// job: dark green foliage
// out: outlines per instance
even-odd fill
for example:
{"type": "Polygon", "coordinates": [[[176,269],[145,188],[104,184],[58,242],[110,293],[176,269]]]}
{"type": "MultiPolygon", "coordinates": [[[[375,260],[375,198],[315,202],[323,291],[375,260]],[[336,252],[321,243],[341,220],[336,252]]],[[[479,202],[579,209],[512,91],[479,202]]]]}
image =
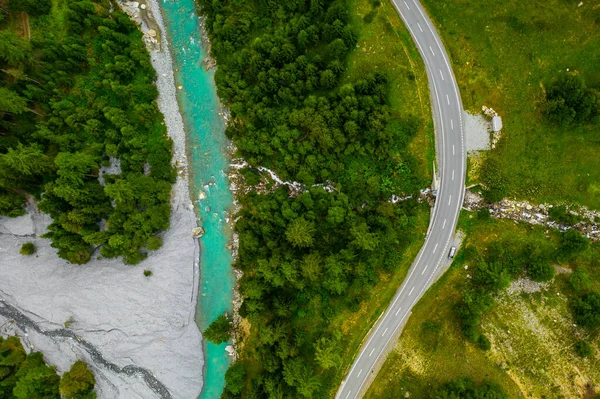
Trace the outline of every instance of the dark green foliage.
{"type": "Polygon", "coordinates": [[[493,382],[485,380],[481,384],[476,384],[468,377],[463,377],[443,385],[431,394],[431,399],[508,399],[508,396],[499,385],[493,382]]]}
{"type": "Polygon", "coordinates": [[[84,362],[78,359],[71,367],[71,369],[62,376],[59,387],[60,394],[63,395],[64,399],[96,399],[96,393],[94,392],[95,380],[93,373],[88,369],[88,365],[84,362]]]}
{"type": "Polygon", "coordinates": [[[573,74],[561,74],[559,78],[548,86],[543,110],[547,120],[554,124],[563,125],[576,124],[590,122],[600,115],[600,93],[596,90],[587,88],[581,76],[573,74]]]}
{"type": "Polygon", "coordinates": [[[0,188],[0,215],[5,215],[9,217],[19,217],[27,213],[23,207],[24,203],[24,197],[18,194],[11,191],[6,191],[0,188]]]}
{"type": "Polygon", "coordinates": [[[44,15],[50,13],[52,5],[52,0],[9,0],[8,5],[9,9],[13,12],[17,12],[22,11],[27,13],[32,16],[37,16],[44,15]]]}
{"type": "Polygon", "coordinates": [[[491,216],[490,211],[488,208],[484,207],[482,208],[480,208],[477,212],[477,218],[480,220],[488,220],[491,216]]]}
{"type": "Polygon", "coordinates": [[[560,206],[555,206],[549,209],[548,214],[551,219],[556,222],[566,225],[571,226],[581,221],[582,217],[577,215],[571,214],[567,207],[564,205],[558,205],[560,206]]]}
{"type": "Polygon", "coordinates": [[[223,314],[216,318],[204,332],[204,338],[211,342],[215,344],[219,344],[223,342],[229,341],[231,338],[231,331],[232,327],[231,320],[227,315],[223,314]]]}
{"type": "Polygon", "coordinates": [[[20,250],[20,254],[25,255],[31,255],[35,253],[36,249],[36,248],[33,242],[28,242],[23,244],[20,250]]]}
{"type": "Polygon", "coordinates": [[[477,344],[479,348],[485,351],[487,351],[491,349],[491,343],[488,338],[485,335],[481,334],[478,339],[477,344]]]}
{"type": "Polygon", "coordinates": [[[585,250],[589,245],[589,240],[580,233],[572,228],[561,234],[560,246],[559,250],[562,257],[567,259],[585,250]]]}
{"type": "Polygon", "coordinates": [[[245,367],[243,363],[236,362],[226,371],[225,378],[225,389],[234,395],[239,394],[242,390],[244,386],[244,380],[246,373],[245,367]]]}
{"type": "Polygon", "coordinates": [[[151,274],[153,274],[151,270],[144,270],[144,273],[143,271],[144,276],[149,277],[153,275],[151,274]]]}
{"type": "Polygon", "coordinates": [[[43,193],[39,208],[52,216],[53,222],[46,235],[60,256],[73,263],[86,263],[97,246],[104,257],[122,256],[126,263],[136,264],[148,255],[143,249],[153,250],[160,247],[160,240],[153,235],[169,226],[171,184],[175,178],[175,172],[170,163],[172,143],[168,138],[155,102],[157,92],[153,82],[155,74],[137,28],[118,8],[109,13],[110,2],[102,1],[74,1],[57,3],[56,15],[64,16],[62,20],[52,20],[52,16],[36,17],[49,12],[52,2],[48,0],[9,0],[8,5],[13,12],[26,11],[32,18],[32,41],[24,40],[10,30],[9,24],[0,23],[0,114],[0,213],[12,216],[22,214],[23,196],[28,193],[37,196],[43,193]],[[119,160],[121,173],[117,175],[104,175],[105,188],[99,181],[100,166],[119,160]]]}
{"type": "Polygon", "coordinates": [[[576,269],[573,273],[569,278],[569,281],[573,289],[578,292],[582,291],[586,291],[592,287],[592,281],[586,272],[580,269],[576,269]]]}
{"type": "Polygon", "coordinates": [[[542,259],[538,259],[533,262],[527,265],[527,272],[530,278],[535,281],[542,282],[546,282],[552,280],[555,274],[555,270],[549,262],[549,261],[542,259]]]}
{"type": "Polygon", "coordinates": [[[596,292],[589,292],[577,297],[572,300],[572,309],[576,323],[584,327],[592,329],[600,327],[600,294],[596,292]]]}
{"type": "Polygon", "coordinates": [[[43,355],[39,352],[33,352],[27,355],[23,348],[19,339],[15,336],[5,339],[0,336],[0,398],[7,399],[61,399],[61,393],[65,399],[94,399],[97,395],[93,392],[95,381],[94,376],[87,368],[87,363],[78,361],[73,365],[70,372],[65,373],[62,379],[57,374],[54,367],[50,367],[44,363],[43,355]]]}
{"type": "Polygon", "coordinates": [[[591,346],[588,342],[582,340],[578,340],[575,344],[574,346],[574,350],[577,355],[583,358],[588,358],[593,356],[594,352],[593,348],[591,346]]]}

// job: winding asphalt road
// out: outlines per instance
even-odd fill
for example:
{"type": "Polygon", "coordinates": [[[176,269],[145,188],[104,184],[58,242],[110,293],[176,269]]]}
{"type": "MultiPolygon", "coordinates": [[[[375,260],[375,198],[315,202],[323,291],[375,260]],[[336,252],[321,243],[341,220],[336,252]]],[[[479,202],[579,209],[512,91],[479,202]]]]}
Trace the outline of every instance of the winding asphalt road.
{"type": "Polygon", "coordinates": [[[375,366],[381,358],[385,358],[396,341],[392,339],[403,325],[417,301],[442,273],[439,269],[447,260],[457,221],[464,197],[465,183],[466,159],[462,119],[462,104],[457,84],[448,57],[441,40],[434,27],[418,0],[391,0],[411,34],[424,61],[429,81],[435,126],[440,182],[432,217],[424,244],[404,281],[387,310],[371,331],[367,341],[362,347],[352,367],[337,393],[336,399],[347,399],[360,398],[377,370],[375,366]]]}

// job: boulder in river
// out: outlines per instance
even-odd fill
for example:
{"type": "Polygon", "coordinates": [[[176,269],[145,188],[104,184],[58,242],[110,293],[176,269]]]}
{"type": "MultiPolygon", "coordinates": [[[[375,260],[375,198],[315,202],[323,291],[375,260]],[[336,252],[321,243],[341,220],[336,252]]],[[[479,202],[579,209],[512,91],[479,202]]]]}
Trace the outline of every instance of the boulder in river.
{"type": "Polygon", "coordinates": [[[192,229],[192,236],[196,238],[199,238],[203,236],[205,232],[203,228],[201,227],[196,227],[192,229]]]}

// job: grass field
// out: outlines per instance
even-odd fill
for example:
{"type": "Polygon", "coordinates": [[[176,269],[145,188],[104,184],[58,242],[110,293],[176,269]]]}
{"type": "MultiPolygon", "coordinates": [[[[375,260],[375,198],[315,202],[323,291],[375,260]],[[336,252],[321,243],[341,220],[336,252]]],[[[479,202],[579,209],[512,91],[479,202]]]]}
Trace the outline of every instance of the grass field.
{"type": "MultiPolygon", "coordinates": [[[[594,281],[593,289],[600,290],[599,273],[600,246],[594,245],[569,263],[558,267],[559,272],[553,281],[547,284],[537,285],[521,279],[496,297],[496,305],[483,317],[482,330],[492,341],[492,349],[486,353],[465,341],[452,308],[458,301],[468,279],[469,272],[460,252],[449,272],[429,290],[416,307],[398,343],[365,397],[370,398],[399,398],[409,392],[411,398],[428,398],[431,388],[441,383],[463,376],[470,376],[475,380],[490,379],[500,384],[512,399],[520,394],[525,397],[567,398],[584,397],[585,393],[600,392],[600,338],[597,332],[590,332],[574,326],[567,298],[574,293],[568,282],[571,271],[579,267],[586,271],[594,281]],[[573,346],[578,339],[584,339],[591,343],[595,353],[592,358],[582,359],[575,354],[573,346]]],[[[509,237],[523,239],[534,236],[541,240],[556,241],[555,231],[546,238],[545,230],[502,220],[476,221],[465,214],[460,224],[468,233],[466,245],[484,246],[491,241],[509,237]]]]}
{"type": "Polygon", "coordinates": [[[465,108],[478,113],[483,105],[494,108],[504,119],[503,137],[498,148],[490,152],[490,156],[495,158],[510,195],[539,202],[576,202],[600,210],[600,171],[598,160],[600,149],[600,126],[583,126],[568,128],[558,128],[547,125],[542,119],[539,109],[540,102],[544,99],[544,87],[559,75],[568,72],[581,74],[588,86],[598,88],[600,81],[600,2],[588,1],[564,0],[525,1],[513,0],[485,0],[477,2],[462,0],[441,1],[437,0],[422,0],[438,29],[452,60],[465,108]]]}

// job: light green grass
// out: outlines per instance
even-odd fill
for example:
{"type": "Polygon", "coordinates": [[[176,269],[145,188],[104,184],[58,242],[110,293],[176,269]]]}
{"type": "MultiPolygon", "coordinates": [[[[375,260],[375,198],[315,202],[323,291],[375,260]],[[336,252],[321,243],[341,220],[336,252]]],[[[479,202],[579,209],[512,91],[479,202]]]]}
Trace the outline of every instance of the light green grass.
{"type": "Polygon", "coordinates": [[[600,169],[598,161],[600,150],[600,126],[583,126],[572,128],[555,128],[544,123],[538,106],[544,98],[544,85],[568,69],[582,75],[589,87],[600,87],[600,3],[586,0],[580,8],[579,1],[571,0],[522,1],[518,0],[484,0],[477,2],[462,0],[423,0],[424,4],[438,29],[452,60],[465,108],[479,113],[482,105],[494,108],[504,119],[503,139],[498,148],[490,153],[498,160],[511,195],[539,202],[574,201],[600,210],[600,169]]]}

